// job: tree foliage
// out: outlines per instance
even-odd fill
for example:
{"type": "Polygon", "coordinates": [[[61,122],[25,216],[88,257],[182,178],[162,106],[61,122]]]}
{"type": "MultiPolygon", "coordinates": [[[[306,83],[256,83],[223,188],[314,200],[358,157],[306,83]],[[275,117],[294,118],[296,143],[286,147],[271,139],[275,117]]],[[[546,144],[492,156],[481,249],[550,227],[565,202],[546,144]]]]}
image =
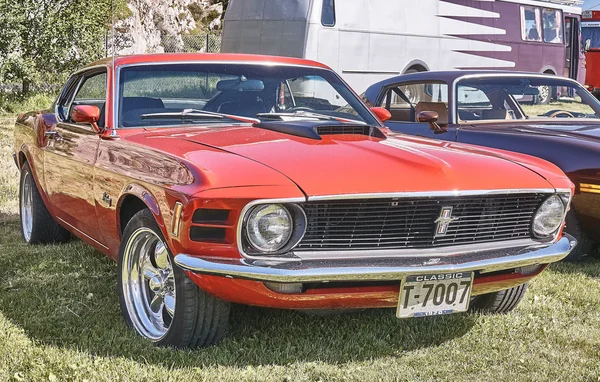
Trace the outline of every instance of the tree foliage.
{"type": "MultiPolygon", "coordinates": [[[[23,93],[27,93],[32,85],[40,83],[56,83],[61,81],[65,75],[84,64],[88,63],[105,56],[105,36],[111,25],[111,0],[0,0],[0,83],[5,84],[22,84],[23,93]]],[[[121,13],[126,7],[125,0],[114,0],[115,14],[121,13]]]]}

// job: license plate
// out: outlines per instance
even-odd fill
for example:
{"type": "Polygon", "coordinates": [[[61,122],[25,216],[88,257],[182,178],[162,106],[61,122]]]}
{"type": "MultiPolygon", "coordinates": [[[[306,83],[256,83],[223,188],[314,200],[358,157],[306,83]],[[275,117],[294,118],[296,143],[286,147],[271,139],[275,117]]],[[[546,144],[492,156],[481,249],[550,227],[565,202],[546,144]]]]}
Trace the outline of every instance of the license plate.
{"type": "Polygon", "coordinates": [[[467,310],[469,304],[473,279],[473,272],[458,272],[447,274],[435,274],[412,276],[408,276],[402,281],[400,291],[398,307],[396,315],[398,318],[419,317],[463,312],[467,310]]]}

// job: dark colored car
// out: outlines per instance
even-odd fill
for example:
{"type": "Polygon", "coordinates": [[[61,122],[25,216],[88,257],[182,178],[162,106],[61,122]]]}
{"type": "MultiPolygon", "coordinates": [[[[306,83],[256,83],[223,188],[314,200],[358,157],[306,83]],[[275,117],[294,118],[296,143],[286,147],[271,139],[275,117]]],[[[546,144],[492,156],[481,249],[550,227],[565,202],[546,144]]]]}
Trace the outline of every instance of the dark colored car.
{"type": "Polygon", "coordinates": [[[363,98],[373,105],[385,107],[393,115],[385,124],[393,131],[443,140],[480,145],[523,153],[545,159],[559,166],[569,177],[576,187],[572,210],[568,213],[566,231],[578,239],[579,245],[569,256],[569,260],[578,259],[590,252],[595,243],[600,240],[600,102],[575,81],[554,76],[524,73],[493,71],[447,71],[443,72],[424,72],[398,76],[375,84],[368,88],[363,98]]]}

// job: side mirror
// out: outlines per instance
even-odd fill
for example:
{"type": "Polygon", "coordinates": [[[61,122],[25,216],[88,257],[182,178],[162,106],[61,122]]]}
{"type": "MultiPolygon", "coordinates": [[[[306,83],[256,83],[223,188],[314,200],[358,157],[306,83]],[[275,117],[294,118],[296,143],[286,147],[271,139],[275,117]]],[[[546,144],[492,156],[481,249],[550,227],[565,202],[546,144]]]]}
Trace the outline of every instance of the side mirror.
{"type": "Polygon", "coordinates": [[[421,111],[417,116],[417,122],[430,123],[430,128],[435,134],[439,134],[447,132],[447,128],[442,128],[437,122],[439,118],[439,114],[434,111],[421,111]]]}
{"type": "Polygon", "coordinates": [[[587,52],[587,50],[588,52],[591,46],[591,38],[590,40],[589,38],[585,40],[584,50],[587,52]]]}
{"type": "Polygon", "coordinates": [[[386,109],[382,107],[371,107],[370,109],[381,122],[385,122],[391,118],[391,113],[386,109]]]}
{"type": "Polygon", "coordinates": [[[96,132],[100,132],[100,129],[97,124],[100,118],[100,110],[97,106],[91,105],[77,105],[73,107],[71,115],[74,122],[79,123],[86,123],[92,125],[92,126],[96,132]]]}

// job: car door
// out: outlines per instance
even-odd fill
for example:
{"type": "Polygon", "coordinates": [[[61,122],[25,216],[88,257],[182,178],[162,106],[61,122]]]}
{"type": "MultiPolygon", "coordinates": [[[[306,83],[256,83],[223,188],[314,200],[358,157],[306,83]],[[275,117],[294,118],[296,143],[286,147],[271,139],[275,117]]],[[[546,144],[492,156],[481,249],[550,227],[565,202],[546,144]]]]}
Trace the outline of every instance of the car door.
{"type": "Polygon", "coordinates": [[[454,141],[456,137],[456,128],[449,124],[448,103],[448,85],[443,83],[426,82],[428,83],[406,83],[390,85],[383,90],[376,102],[376,106],[385,107],[391,114],[391,118],[384,124],[392,130],[407,134],[443,140],[454,141]],[[417,122],[417,116],[423,111],[435,111],[439,117],[437,122],[446,132],[435,132],[428,122],[417,122]]]}
{"type": "Polygon", "coordinates": [[[99,134],[91,125],[72,122],[71,116],[74,105],[91,105],[98,106],[102,111],[106,98],[106,69],[95,69],[82,74],[75,79],[76,84],[70,94],[63,95],[56,106],[57,122],[51,132],[47,133],[48,143],[45,148],[44,163],[44,171],[49,200],[57,214],[57,218],[94,240],[100,243],[102,236],[99,231],[96,214],[96,209],[93,191],[93,168],[96,158],[100,140],[99,134]]]}

